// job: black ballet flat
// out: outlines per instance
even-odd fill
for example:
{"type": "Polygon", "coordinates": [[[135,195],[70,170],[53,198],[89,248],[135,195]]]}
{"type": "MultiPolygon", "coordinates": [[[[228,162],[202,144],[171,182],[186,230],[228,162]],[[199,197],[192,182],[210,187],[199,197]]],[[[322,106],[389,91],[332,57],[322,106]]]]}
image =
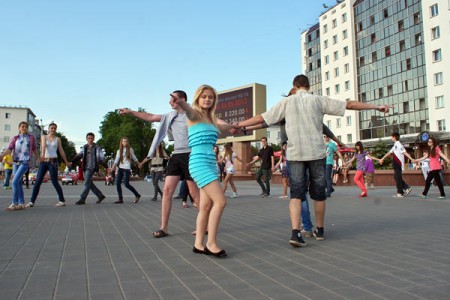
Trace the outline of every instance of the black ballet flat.
{"type": "Polygon", "coordinates": [[[205,246],[204,251],[203,251],[205,255],[209,255],[219,258],[223,258],[227,257],[227,254],[225,250],[222,250],[216,253],[212,252],[205,246]]]}
{"type": "Polygon", "coordinates": [[[205,254],[205,251],[203,250],[197,249],[194,245],[193,249],[193,253],[201,254],[205,254]]]}

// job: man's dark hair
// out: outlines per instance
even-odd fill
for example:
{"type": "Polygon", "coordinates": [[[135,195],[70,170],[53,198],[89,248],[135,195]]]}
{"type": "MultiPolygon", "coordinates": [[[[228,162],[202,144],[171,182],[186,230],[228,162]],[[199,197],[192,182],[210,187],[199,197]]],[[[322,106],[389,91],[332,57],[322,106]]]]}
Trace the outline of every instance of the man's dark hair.
{"type": "Polygon", "coordinates": [[[309,90],[310,86],[308,77],[304,75],[299,75],[295,77],[293,81],[293,86],[297,87],[298,88],[304,88],[308,90],[309,90]]]}
{"type": "Polygon", "coordinates": [[[400,134],[398,132],[394,132],[390,135],[396,139],[396,141],[399,141],[400,137],[400,134]]]}
{"type": "Polygon", "coordinates": [[[184,98],[187,103],[188,98],[187,95],[184,91],[180,90],[176,90],[172,93],[176,93],[180,98],[184,98]]]}
{"type": "Polygon", "coordinates": [[[262,137],[261,140],[263,140],[267,141],[267,137],[262,137]]]}
{"type": "Polygon", "coordinates": [[[91,136],[95,138],[95,137],[94,133],[90,132],[86,134],[86,138],[89,136],[91,136]]]}

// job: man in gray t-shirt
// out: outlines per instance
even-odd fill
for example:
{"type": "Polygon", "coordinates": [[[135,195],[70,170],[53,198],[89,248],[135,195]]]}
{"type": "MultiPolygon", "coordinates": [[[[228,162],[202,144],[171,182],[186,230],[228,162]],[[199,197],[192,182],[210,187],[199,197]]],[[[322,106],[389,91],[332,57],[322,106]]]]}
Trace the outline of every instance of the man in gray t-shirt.
{"type": "Polygon", "coordinates": [[[307,93],[310,87],[308,78],[303,75],[299,75],[294,78],[293,85],[298,90],[295,94],[281,100],[268,111],[252,118],[236,124],[241,127],[251,126],[264,123],[270,126],[284,119],[286,120],[286,132],[289,142],[287,148],[287,156],[289,160],[291,199],[289,205],[292,229],[291,238],[289,242],[292,246],[298,247],[306,245],[301,236],[300,227],[301,201],[306,198],[307,187],[305,177],[308,169],[310,176],[309,194],[315,202],[316,222],[317,229],[313,232],[316,240],[324,240],[325,196],[325,160],[326,152],[322,137],[323,127],[323,118],[324,114],[335,115],[344,115],[346,109],[356,110],[375,109],[384,112],[388,111],[389,107],[385,105],[380,106],[356,101],[342,101],[307,93]]]}
{"type": "MultiPolygon", "coordinates": [[[[133,111],[127,108],[119,109],[120,114],[129,114],[148,122],[160,122],[160,126],[156,133],[149,151],[147,158],[153,157],[157,146],[168,136],[170,141],[174,141],[174,151],[169,161],[167,166],[162,198],[161,225],[158,231],[153,232],[154,238],[160,238],[168,235],[168,226],[172,203],[172,196],[181,178],[186,180],[190,194],[198,208],[199,204],[199,192],[197,186],[191,177],[189,171],[189,159],[190,149],[188,145],[188,133],[185,112],[175,102],[171,96],[169,103],[174,111],[161,115],[143,112],[133,111]]],[[[178,90],[173,92],[181,99],[187,100],[187,94],[183,91],[178,90]]]]}

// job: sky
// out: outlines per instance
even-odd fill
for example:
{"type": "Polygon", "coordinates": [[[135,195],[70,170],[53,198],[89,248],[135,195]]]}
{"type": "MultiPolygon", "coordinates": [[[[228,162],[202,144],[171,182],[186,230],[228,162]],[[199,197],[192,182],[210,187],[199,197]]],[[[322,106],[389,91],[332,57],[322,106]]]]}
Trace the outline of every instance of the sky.
{"type": "Polygon", "coordinates": [[[169,93],[178,89],[186,91],[190,100],[200,84],[208,84],[222,91],[254,83],[267,85],[267,109],[278,101],[290,90],[294,76],[301,74],[301,33],[318,22],[318,17],[324,10],[322,3],[333,5],[335,1],[280,0],[274,1],[246,1],[182,0],[164,1],[142,0],[28,0],[13,1],[0,0],[0,105],[29,107],[45,125],[54,120],[58,125],[58,130],[78,146],[84,145],[86,132],[93,131],[99,139],[99,127],[106,114],[118,108],[127,107],[136,110],[140,107],[151,113],[162,114],[170,111],[169,93]]]}

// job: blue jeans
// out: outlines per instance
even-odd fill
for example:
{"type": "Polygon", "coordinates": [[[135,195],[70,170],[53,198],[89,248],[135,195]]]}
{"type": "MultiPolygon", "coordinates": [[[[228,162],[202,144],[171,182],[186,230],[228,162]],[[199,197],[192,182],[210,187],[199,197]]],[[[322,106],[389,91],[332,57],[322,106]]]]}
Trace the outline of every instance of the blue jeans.
{"type": "Polygon", "coordinates": [[[326,164],[325,168],[326,186],[326,196],[329,197],[330,197],[332,192],[334,192],[334,189],[332,185],[332,173],[333,165],[327,164],[326,164]]]}
{"type": "Polygon", "coordinates": [[[305,200],[309,184],[309,190],[311,198],[316,201],[323,201],[326,199],[325,188],[326,184],[325,175],[325,159],[318,159],[320,160],[306,161],[288,161],[290,173],[290,178],[289,176],[291,198],[305,200]],[[309,171],[310,181],[307,177],[307,171],[309,171]]]}
{"type": "Polygon", "coordinates": [[[97,188],[93,182],[93,180],[94,170],[88,169],[84,171],[83,175],[85,180],[84,185],[84,189],[81,195],[80,196],[80,200],[84,201],[87,197],[90,190],[99,198],[103,196],[102,192],[97,188]]]}
{"type": "Polygon", "coordinates": [[[304,201],[301,202],[301,214],[302,222],[305,231],[312,231],[313,225],[311,221],[310,214],[309,205],[307,196],[306,196],[304,201]]]}
{"type": "Polygon", "coordinates": [[[64,202],[65,201],[62,189],[58,181],[58,168],[57,161],[52,161],[48,162],[41,162],[37,173],[36,180],[30,201],[34,203],[39,193],[41,184],[42,184],[44,177],[48,170],[50,175],[51,181],[58,195],[59,201],[64,202]]]}
{"type": "Polygon", "coordinates": [[[136,197],[140,196],[140,194],[136,191],[134,187],[130,185],[129,180],[131,172],[131,171],[132,170],[119,168],[118,173],[116,179],[116,186],[119,198],[119,200],[123,200],[122,189],[121,187],[122,179],[124,180],[124,186],[131,191],[134,195],[136,197]]]}
{"type": "Polygon", "coordinates": [[[5,176],[4,187],[9,187],[10,180],[12,175],[12,171],[14,170],[11,169],[5,169],[5,176]]]}
{"type": "Polygon", "coordinates": [[[270,185],[271,173],[271,169],[264,169],[260,168],[256,173],[256,180],[260,186],[262,190],[262,192],[267,194],[270,195],[270,185]],[[262,176],[264,176],[264,179],[265,187],[261,179],[262,176]]]}
{"type": "Polygon", "coordinates": [[[24,194],[22,185],[23,183],[23,176],[27,171],[29,168],[29,162],[22,162],[18,165],[16,164],[15,163],[13,167],[14,171],[14,177],[12,182],[13,190],[13,199],[12,204],[16,205],[21,204],[25,204],[24,201],[24,194]]]}

